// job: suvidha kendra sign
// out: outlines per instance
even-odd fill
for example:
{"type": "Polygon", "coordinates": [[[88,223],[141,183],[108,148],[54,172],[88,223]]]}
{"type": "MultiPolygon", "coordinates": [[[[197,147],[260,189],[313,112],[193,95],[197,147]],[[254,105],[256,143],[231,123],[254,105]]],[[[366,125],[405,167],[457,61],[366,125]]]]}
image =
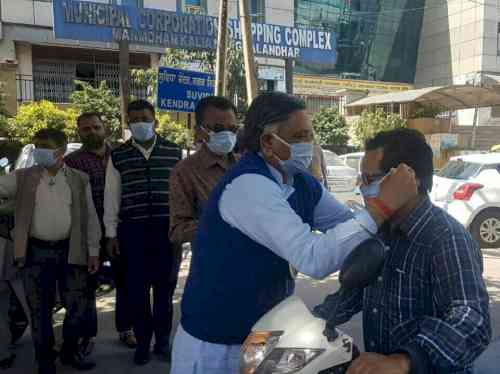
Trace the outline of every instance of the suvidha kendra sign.
{"type": "MultiPolygon", "coordinates": [[[[115,5],[84,1],[62,0],[53,0],[55,38],[64,39],[109,42],[127,41],[133,44],[186,49],[211,50],[216,49],[218,23],[215,17],[185,13],[178,13],[155,9],[115,5]]],[[[253,46],[256,55],[271,57],[299,59],[304,62],[325,65],[335,65],[337,56],[336,49],[336,36],[333,32],[268,24],[252,23],[253,46]]],[[[238,48],[241,44],[241,31],[239,21],[232,18],[228,23],[230,36],[238,48]]]]}

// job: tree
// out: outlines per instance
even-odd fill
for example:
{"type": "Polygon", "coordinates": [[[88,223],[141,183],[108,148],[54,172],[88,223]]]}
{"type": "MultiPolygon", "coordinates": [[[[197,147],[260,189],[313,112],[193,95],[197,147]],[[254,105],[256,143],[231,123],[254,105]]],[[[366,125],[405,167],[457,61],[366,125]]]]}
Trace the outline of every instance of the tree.
{"type": "Polygon", "coordinates": [[[385,112],[380,107],[375,111],[364,111],[358,120],[353,123],[351,128],[352,142],[359,147],[363,147],[366,141],[382,131],[386,131],[407,126],[406,120],[402,119],[398,114],[385,112]]]}
{"type": "Polygon", "coordinates": [[[184,149],[188,149],[192,147],[193,141],[193,137],[190,130],[183,124],[172,120],[168,113],[157,113],[157,117],[159,124],[157,130],[158,134],[170,141],[177,144],[184,149]]]}
{"type": "MultiPolygon", "coordinates": [[[[226,63],[227,69],[226,89],[227,97],[233,100],[239,112],[243,112],[246,108],[247,101],[244,64],[242,49],[231,43],[228,47],[228,51],[226,63]]],[[[175,68],[196,70],[202,72],[214,74],[216,61],[215,53],[209,52],[167,48],[160,62],[160,65],[175,68]]],[[[131,78],[141,85],[145,85],[149,87],[149,98],[153,103],[156,99],[157,93],[157,88],[158,70],[153,68],[148,70],[138,69],[131,70],[131,78]]]]}
{"type": "Polygon", "coordinates": [[[118,97],[114,96],[112,91],[108,87],[106,81],[101,81],[98,87],[94,87],[87,82],[75,81],[78,86],[80,86],[80,90],[76,91],[71,94],[70,100],[74,108],[78,110],[80,113],[87,112],[97,112],[101,114],[104,123],[109,133],[111,138],[115,140],[121,138],[121,119],[120,102],[118,97]]]}
{"type": "Polygon", "coordinates": [[[19,108],[15,117],[9,119],[8,124],[9,136],[25,144],[31,142],[34,135],[40,130],[46,128],[53,128],[63,130],[71,141],[77,138],[76,131],[76,120],[79,113],[72,108],[65,110],[59,108],[54,104],[48,101],[41,101],[23,105],[19,108]]]}
{"type": "Polygon", "coordinates": [[[10,115],[7,110],[5,101],[7,96],[5,88],[5,84],[4,82],[0,82],[0,132],[2,136],[8,136],[9,129],[8,124],[8,120],[10,116],[10,115]]]}
{"type": "Polygon", "coordinates": [[[324,147],[345,147],[347,144],[349,139],[347,122],[343,116],[339,113],[338,108],[324,108],[313,116],[312,123],[318,144],[324,147]]]}

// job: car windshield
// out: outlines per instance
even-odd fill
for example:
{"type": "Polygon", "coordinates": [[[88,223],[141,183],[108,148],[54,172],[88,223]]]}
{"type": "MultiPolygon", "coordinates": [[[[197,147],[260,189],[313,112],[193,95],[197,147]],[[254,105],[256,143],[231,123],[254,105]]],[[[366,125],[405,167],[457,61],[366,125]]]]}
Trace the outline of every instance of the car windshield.
{"type": "Polygon", "coordinates": [[[480,170],[483,165],[479,163],[467,162],[460,159],[456,159],[448,162],[444,167],[438,174],[438,176],[446,178],[462,180],[468,179],[474,177],[480,170]]]}
{"type": "Polygon", "coordinates": [[[334,153],[329,151],[323,151],[326,163],[329,166],[345,166],[343,161],[334,153]]]}

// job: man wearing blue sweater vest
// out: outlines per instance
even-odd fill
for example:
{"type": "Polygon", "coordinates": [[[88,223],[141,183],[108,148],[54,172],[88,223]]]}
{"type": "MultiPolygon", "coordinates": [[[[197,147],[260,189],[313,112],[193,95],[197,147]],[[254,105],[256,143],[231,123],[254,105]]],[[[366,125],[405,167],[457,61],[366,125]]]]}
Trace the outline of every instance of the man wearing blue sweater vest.
{"type": "Polygon", "coordinates": [[[344,260],[351,250],[370,237],[385,220],[385,212],[397,209],[418,193],[413,171],[404,164],[391,171],[381,183],[381,191],[378,201],[355,216],[349,209],[338,202],[307,171],[313,156],[313,129],[304,104],[301,100],[286,94],[274,92],[260,95],[253,101],[245,120],[244,144],[247,153],[222,179],[214,190],[204,210],[193,246],[191,267],[183,298],[181,323],[174,341],[171,374],[238,374],[241,345],[258,319],[280,302],[293,293],[294,281],[290,274],[289,265],[314,278],[322,278],[338,270],[344,260]]]}

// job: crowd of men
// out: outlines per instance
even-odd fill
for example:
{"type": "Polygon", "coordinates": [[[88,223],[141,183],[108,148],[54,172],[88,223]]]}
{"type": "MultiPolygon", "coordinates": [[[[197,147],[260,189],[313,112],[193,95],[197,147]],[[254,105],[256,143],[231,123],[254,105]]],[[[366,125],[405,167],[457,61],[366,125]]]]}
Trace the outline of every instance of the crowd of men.
{"type": "MultiPolygon", "coordinates": [[[[267,312],[294,292],[293,268],[312,277],[322,278],[337,271],[348,254],[361,243],[377,234],[390,248],[379,282],[364,290],[356,290],[340,304],[335,325],[363,310],[367,352],[354,361],[348,374],[402,373],[472,373],[472,364],[489,343],[491,335],[487,290],[482,275],[482,258],[479,248],[464,228],[439,208],[433,206],[427,195],[432,185],[432,151],[419,132],[403,129],[381,133],[368,141],[362,168],[365,209],[354,212],[336,200],[325,186],[326,176],[314,143],[313,130],[303,101],[287,94],[269,93],[258,96],[247,111],[241,140],[235,106],[223,97],[206,97],[196,106],[196,152],[183,160],[181,148],[156,134],[155,108],[145,100],[133,101],[128,107],[129,140],[113,148],[106,140],[106,129],[98,113],[83,113],[78,119],[78,130],[83,148],[66,156],[67,138],[61,130],[42,129],[33,138],[35,166],[0,177],[0,197],[14,199],[16,216],[12,256],[24,285],[39,374],[56,374],[56,359],[79,370],[92,370],[96,365],[90,352],[98,333],[96,302],[97,277],[103,261],[111,261],[116,292],[115,323],[120,342],[135,350],[133,360],[136,365],[146,365],[150,360],[152,341],[154,356],[171,363],[171,374],[238,374],[240,348],[254,323],[267,312]],[[183,243],[192,243],[192,261],[183,297],[181,322],[171,347],[173,303],[183,243]],[[57,290],[66,309],[61,350],[56,351],[51,318],[57,290]]],[[[313,310],[316,316],[328,320],[338,301],[335,293],[313,310]]],[[[9,368],[15,357],[0,343],[0,367],[9,368]]]]}

